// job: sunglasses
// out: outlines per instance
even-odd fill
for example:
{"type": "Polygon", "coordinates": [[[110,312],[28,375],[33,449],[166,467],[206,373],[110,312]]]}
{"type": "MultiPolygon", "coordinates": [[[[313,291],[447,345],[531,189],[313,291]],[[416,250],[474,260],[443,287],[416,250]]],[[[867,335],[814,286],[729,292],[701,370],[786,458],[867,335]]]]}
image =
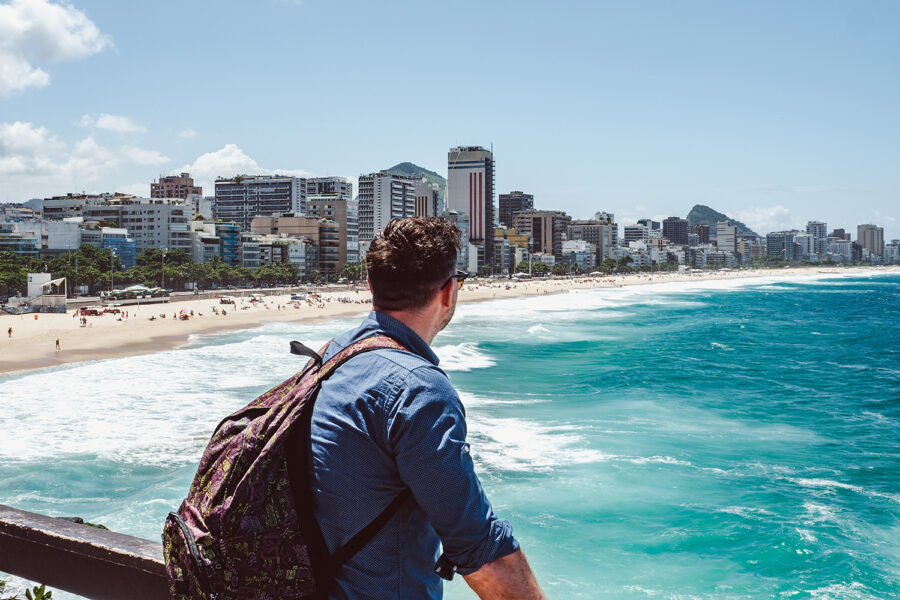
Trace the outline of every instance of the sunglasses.
{"type": "Polygon", "coordinates": [[[469,275],[462,271],[457,270],[455,274],[450,276],[440,289],[445,288],[452,280],[456,279],[458,292],[463,286],[464,281],[469,275]]]}

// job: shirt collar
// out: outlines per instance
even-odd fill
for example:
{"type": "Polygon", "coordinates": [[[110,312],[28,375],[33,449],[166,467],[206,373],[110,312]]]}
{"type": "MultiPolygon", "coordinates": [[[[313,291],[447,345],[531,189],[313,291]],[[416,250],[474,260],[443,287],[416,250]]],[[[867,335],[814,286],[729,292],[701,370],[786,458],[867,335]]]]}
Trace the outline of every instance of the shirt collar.
{"type": "Polygon", "coordinates": [[[402,322],[386,314],[376,311],[371,311],[359,328],[354,336],[354,341],[375,335],[384,334],[393,338],[405,346],[411,351],[435,365],[439,365],[439,359],[428,344],[416,333],[402,322]]]}

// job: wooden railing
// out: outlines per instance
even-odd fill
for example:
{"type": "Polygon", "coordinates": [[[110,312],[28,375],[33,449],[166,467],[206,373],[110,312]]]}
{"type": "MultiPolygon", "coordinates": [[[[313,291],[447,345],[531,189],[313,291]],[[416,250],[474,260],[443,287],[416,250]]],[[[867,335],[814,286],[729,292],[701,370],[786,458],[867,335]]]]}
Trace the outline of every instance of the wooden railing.
{"type": "Polygon", "coordinates": [[[102,600],[165,600],[168,596],[161,543],[151,541],[6,506],[0,504],[0,571],[93,599],[102,600]]]}

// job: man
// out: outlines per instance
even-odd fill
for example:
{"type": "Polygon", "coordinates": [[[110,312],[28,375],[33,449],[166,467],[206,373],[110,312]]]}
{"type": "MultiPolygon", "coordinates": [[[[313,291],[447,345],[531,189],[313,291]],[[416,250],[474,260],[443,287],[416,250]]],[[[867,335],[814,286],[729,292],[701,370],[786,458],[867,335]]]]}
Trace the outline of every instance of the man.
{"type": "Polygon", "coordinates": [[[374,538],[338,570],[327,594],[331,599],[441,599],[443,584],[435,569],[448,578],[457,571],[483,600],[506,598],[537,600],[545,599],[507,522],[497,518],[475,474],[467,442],[464,408],[429,344],[452,319],[463,277],[455,268],[461,232],[446,219],[432,217],[392,220],[370,246],[366,261],[374,309],[359,327],[336,338],[325,353],[326,360],[354,341],[375,335],[389,335],[410,351],[380,350],[359,355],[343,365],[322,385],[312,414],[310,473],[315,515],[330,554],[378,516],[407,487],[412,494],[374,538]],[[443,544],[443,554],[438,562],[439,544],[443,544]]]}

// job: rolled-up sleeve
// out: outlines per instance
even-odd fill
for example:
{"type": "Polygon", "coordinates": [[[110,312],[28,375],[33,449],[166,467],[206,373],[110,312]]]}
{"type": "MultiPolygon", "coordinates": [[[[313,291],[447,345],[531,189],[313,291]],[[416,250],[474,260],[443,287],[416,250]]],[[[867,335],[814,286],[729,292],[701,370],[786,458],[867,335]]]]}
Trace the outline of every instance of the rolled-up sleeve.
{"type": "Polygon", "coordinates": [[[464,409],[457,394],[443,372],[436,368],[421,367],[411,371],[398,396],[388,412],[388,438],[395,456],[401,479],[410,488],[415,499],[441,539],[446,557],[457,566],[457,572],[464,575],[474,572],[482,566],[519,549],[508,521],[498,519],[477,477],[466,438],[466,429],[464,409]]]}

